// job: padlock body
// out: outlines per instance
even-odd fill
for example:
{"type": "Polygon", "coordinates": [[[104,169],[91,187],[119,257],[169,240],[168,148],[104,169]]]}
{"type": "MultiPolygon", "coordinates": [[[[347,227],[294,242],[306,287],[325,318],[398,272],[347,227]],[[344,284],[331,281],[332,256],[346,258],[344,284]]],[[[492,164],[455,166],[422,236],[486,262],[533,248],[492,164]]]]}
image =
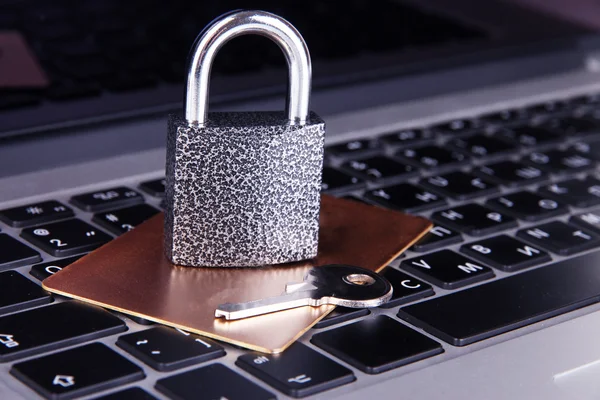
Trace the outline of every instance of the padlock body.
{"type": "Polygon", "coordinates": [[[166,178],[165,243],[166,256],[175,264],[187,266],[246,267],[292,262],[312,258],[317,255],[319,224],[320,194],[325,126],[324,121],[311,112],[305,125],[290,125],[284,112],[235,112],[231,113],[209,113],[208,123],[201,127],[195,126],[176,116],[170,116],[168,132],[166,178]]]}

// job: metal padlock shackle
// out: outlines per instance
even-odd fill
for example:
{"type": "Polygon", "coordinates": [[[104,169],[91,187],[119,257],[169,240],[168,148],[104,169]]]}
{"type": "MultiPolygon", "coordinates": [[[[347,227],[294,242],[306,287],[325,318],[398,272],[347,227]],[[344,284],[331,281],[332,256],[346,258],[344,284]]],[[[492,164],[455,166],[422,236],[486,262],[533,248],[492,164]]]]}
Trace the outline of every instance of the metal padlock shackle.
{"type": "Polygon", "coordinates": [[[256,34],[267,37],[277,43],[285,55],[288,64],[289,76],[289,83],[286,107],[290,124],[295,125],[305,124],[309,111],[312,69],[310,56],[306,43],[296,28],[284,19],[276,15],[262,11],[236,11],[225,15],[216,20],[204,30],[193,46],[188,72],[185,106],[185,117],[188,122],[202,126],[206,123],[207,119],[210,73],[215,56],[222,46],[235,37],[247,34],[256,34]]]}

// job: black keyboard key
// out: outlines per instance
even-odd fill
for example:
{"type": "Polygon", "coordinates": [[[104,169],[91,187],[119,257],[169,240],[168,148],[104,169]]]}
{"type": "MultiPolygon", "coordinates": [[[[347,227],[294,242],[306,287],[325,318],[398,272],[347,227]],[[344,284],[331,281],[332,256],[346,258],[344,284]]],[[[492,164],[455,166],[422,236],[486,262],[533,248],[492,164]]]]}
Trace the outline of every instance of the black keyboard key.
{"type": "Polygon", "coordinates": [[[126,187],[118,187],[100,191],[87,193],[71,197],[71,203],[84,211],[98,212],[114,208],[130,206],[135,204],[142,203],[144,200],[142,195],[136,191],[126,187]]]}
{"type": "Polygon", "coordinates": [[[83,221],[76,219],[72,219],[32,228],[25,229],[21,232],[21,236],[31,243],[41,248],[48,253],[56,257],[64,257],[91,251],[99,247],[112,239],[109,235],[83,221]]]}
{"type": "Polygon", "coordinates": [[[593,94],[588,95],[578,96],[569,99],[569,103],[571,104],[571,107],[588,106],[593,106],[597,104],[599,99],[597,95],[593,94]]]}
{"type": "Polygon", "coordinates": [[[494,126],[499,125],[508,125],[512,124],[517,123],[523,119],[527,115],[523,110],[513,109],[508,110],[504,110],[494,113],[487,114],[480,117],[480,119],[484,122],[494,126]]]}
{"type": "Polygon", "coordinates": [[[314,350],[301,343],[294,343],[282,353],[274,355],[255,353],[246,354],[239,357],[235,364],[241,368],[280,391],[295,398],[304,397],[352,382],[356,379],[351,371],[314,350]]]}
{"type": "Polygon", "coordinates": [[[126,318],[131,320],[138,324],[145,326],[155,325],[155,322],[136,316],[128,314],[120,313],[113,311],[116,314],[122,317],[122,318],[126,318]]]}
{"type": "Polygon", "coordinates": [[[481,127],[481,123],[479,120],[467,119],[456,119],[451,121],[439,124],[431,128],[435,132],[443,135],[447,135],[451,137],[455,137],[460,136],[471,133],[475,130],[481,127]]]}
{"type": "Polygon", "coordinates": [[[116,235],[128,232],[138,225],[160,212],[152,206],[145,204],[140,204],[125,208],[96,214],[95,214],[92,221],[100,225],[116,235]]]}
{"type": "Polygon", "coordinates": [[[210,365],[158,380],[156,384],[156,389],[160,392],[173,399],[198,400],[229,399],[227,400],[275,400],[276,396],[255,384],[221,364],[212,364],[210,365]]]}
{"type": "Polygon", "coordinates": [[[600,113],[598,110],[598,103],[596,102],[594,103],[590,103],[583,105],[579,104],[579,105],[575,107],[571,115],[576,118],[583,118],[591,120],[595,122],[600,121],[600,113]]]}
{"type": "Polygon", "coordinates": [[[571,117],[564,117],[562,118],[558,118],[552,119],[544,123],[543,126],[547,127],[560,134],[567,137],[581,137],[600,134],[600,121],[594,119],[571,117]]]}
{"type": "Polygon", "coordinates": [[[539,152],[532,152],[521,160],[535,166],[547,172],[557,174],[574,173],[594,168],[595,162],[591,159],[577,152],[570,150],[549,150],[551,151],[539,152]]]}
{"type": "Polygon", "coordinates": [[[572,216],[569,221],[569,223],[576,226],[586,230],[589,230],[595,233],[600,234],[600,212],[596,211],[594,212],[588,212],[572,216]]]}
{"type": "Polygon", "coordinates": [[[344,322],[354,319],[362,317],[370,314],[369,310],[365,308],[352,308],[337,306],[333,311],[314,325],[314,329],[320,329],[344,322]]]}
{"type": "Polygon", "coordinates": [[[191,365],[224,356],[225,352],[223,347],[208,339],[162,326],[136,332],[119,337],[115,344],[158,371],[171,371],[191,365]]]}
{"type": "Polygon", "coordinates": [[[417,252],[426,252],[439,249],[453,244],[462,242],[463,239],[460,233],[439,225],[435,225],[424,237],[414,244],[411,250],[417,252]]]}
{"type": "Polygon", "coordinates": [[[164,197],[165,193],[166,179],[158,179],[144,182],[140,184],[140,189],[154,197],[164,197]]]}
{"type": "Polygon", "coordinates": [[[364,186],[364,182],[360,179],[343,172],[330,167],[324,167],[322,173],[321,190],[324,192],[329,192],[331,193],[339,191],[357,189],[364,186]]]}
{"type": "Polygon", "coordinates": [[[523,191],[494,198],[487,201],[487,205],[501,212],[526,221],[538,221],[567,213],[568,209],[565,205],[556,201],[528,191],[523,191]]]}
{"type": "Polygon", "coordinates": [[[61,270],[65,267],[78,260],[82,256],[76,256],[67,258],[44,263],[33,265],[29,273],[36,278],[41,281],[61,270]]]}
{"type": "Polygon", "coordinates": [[[70,301],[0,317],[0,333],[11,336],[12,341],[18,344],[0,346],[0,362],[5,362],[80,343],[126,330],[125,324],[118,318],[100,308],[86,305],[74,301],[70,301]]]}
{"type": "Polygon", "coordinates": [[[6,234],[0,234],[0,269],[16,268],[17,267],[28,264],[32,264],[40,261],[41,257],[39,253],[17,240],[6,234]]]}
{"type": "Polygon", "coordinates": [[[536,167],[527,165],[512,161],[504,161],[487,165],[474,169],[475,174],[495,183],[512,187],[516,187],[530,184],[548,179],[548,175],[540,169],[536,167]]]}
{"type": "Polygon", "coordinates": [[[450,250],[442,250],[422,256],[403,260],[399,267],[418,277],[445,289],[456,289],[462,287],[494,277],[493,271],[487,267],[482,266],[470,259],[450,250]]]}
{"type": "Polygon", "coordinates": [[[588,142],[584,142],[580,141],[573,144],[569,149],[572,153],[580,154],[587,158],[591,159],[595,161],[600,161],[600,141],[588,142]]]}
{"type": "Polygon", "coordinates": [[[434,135],[430,130],[424,129],[406,129],[401,131],[385,135],[381,137],[381,140],[388,144],[392,146],[399,147],[409,147],[421,146],[428,143],[432,142],[434,139],[434,135]]]}
{"type": "Polygon", "coordinates": [[[134,387],[129,389],[128,389],[109,394],[101,397],[94,398],[94,400],[158,400],[153,396],[149,394],[149,393],[138,387],[134,387]]]}
{"type": "Polygon", "coordinates": [[[467,289],[405,307],[400,310],[399,316],[430,333],[455,346],[463,346],[541,321],[600,301],[600,252],[596,252],[570,259],[467,289]]]}
{"type": "Polygon", "coordinates": [[[517,221],[513,218],[504,214],[490,209],[479,204],[467,204],[436,212],[431,215],[432,220],[457,231],[473,236],[480,236],[512,228],[517,226],[517,221]]]}
{"type": "MultiPolygon", "coordinates": [[[[0,273],[0,301],[0,314],[5,314],[36,306],[52,302],[52,296],[39,286],[16,271],[7,271],[0,273]]],[[[4,335],[0,334],[0,344],[6,344],[5,341],[9,335],[4,335]]]]}
{"type": "Polygon", "coordinates": [[[481,135],[476,135],[465,138],[459,138],[451,140],[448,144],[459,151],[463,152],[474,158],[480,158],[493,156],[517,150],[514,145],[486,135],[480,134],[481,135]]]}
{"type": "Polygon", "coordinates": [[[0,211],[0,220],[14,227],[24,227],[72,217],[74,215],[72,209],[55,200],[52,200],[43,202],[30,204],[23,206],[7,209],[0,211]]]}
{"type": "Polygon", "coordinates": [[[552,184],[545,187],[541,187],[538,191],[539,194],[555,199],[569,205],[582,208],[591,207],[600,204],[600,181],[589,177],[583,180],[579,180],[575,179],[552,184]]]}
{"type": "Polygon", "coordinates": [[[387,266],[381,274],[393,285],[393,295],[390,301],[380,306],[383,308],[391,308],[434,295],[434,291],[431,286],[394,268],[387,266]]]}
{"type": "Polygon", "coordinates": [[[567,106],[567,102],[560,100],[554,101],[548,101],[531,106],[527,107],[527,111],[532,115],[543,116],[550,114],[555,114],[565,110],[567,106]]]}
{"type": "Polygon", "coordinates": [[[559,142],[562,140],[561,136],[554,131],[540,126],[533,126],[525,125],[525,126],[503,129],[496,133],[494,136],[500,140],[504,140],[505,142],[513,144],[517,143],[521,146],[528,147],[532,147],[555,143],[559,142]]]}
{"type": "Polygon", "coordinates": [[[562,255],[570,255],[596,247],[600,245],[600,235],[587,231],[560,221],[555,221],[524,229],[517,232],[517,236],[546,250],[562,255]]]}
{"type": "Polygon", "coordinates": [[[439,343],[384,315],[372,318],[314,335],[311,340],[312,343],[360,370],[369,374],[377,374],[442,353],[443,349],[439,343]]]}
{"type": "Polygon", "coordinates": [[[350,173],[364,180],[374,181],[378,181],[405,179],[416,176],[418,172],[416,168],[412,166],[404,164],[382,156],[377,156],[371,158],[359,160],[347,161],[341,167],[350,173]]]}
{"type": "Polygon", "coordinates": [[[549,254],[506,235],[498,236],[460,246],[462,252],[477,260],[493,267],[504,271],[511,272],[543,263],[551,260],[549,254]]]}
{"type": "Polygon", "coordinates": [[[440,196],[411,184],[406,183],[365,192],[364,196],[365,198],[386,207],[412,213],[424,211],[429,209],[441,207],[447,205],[447,201],[440,196]]]}
{"type": "Polygon", "coordinates": [[[349,142],[326,147],[325,151],[336,156],[345,158],[352,157],[364,157],[376,154],[382,151],[382,146],[377,140],[364,139],[360,140],[356,140],[349,142]]]}
{"type": "Polygon", "coordinates": [[[47,399],[70,399],[143,379],[145,376],[143,370],[102,343],[93,343],[87,345],[16,364],[10,369],[10,373],[47,399]]]}
{"type": "Polygon", "coordinates": [[[407,148],[396,153],[397,157],[408,163],[424,169],[432,169],[454,167],[462,165],[468,162],[468,157],[461,153],[432,145],[418,148],[407,148]]]}
{"type": "Polygon", "coordinates": [[[421,180],[420,184],[440,194],[459,200],[463,200],[475,197],[484,196],[498,192],[498,186],[486,180],[464,172],[454,172],[447,174],[434,176],[421,180]]]}

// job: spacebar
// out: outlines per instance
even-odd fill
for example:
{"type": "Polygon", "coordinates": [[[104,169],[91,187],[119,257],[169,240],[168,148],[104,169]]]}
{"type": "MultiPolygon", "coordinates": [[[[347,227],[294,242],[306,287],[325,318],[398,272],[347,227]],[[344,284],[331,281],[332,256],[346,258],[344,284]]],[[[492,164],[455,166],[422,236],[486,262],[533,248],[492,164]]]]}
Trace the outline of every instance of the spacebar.
{"type": "Polygon", "coordinates": [[[444,296],[402,308],[397,316],[455,346],[463,346],[558,315],[595,303],[600,302],[600,251],[553,264],[444,296]]]}

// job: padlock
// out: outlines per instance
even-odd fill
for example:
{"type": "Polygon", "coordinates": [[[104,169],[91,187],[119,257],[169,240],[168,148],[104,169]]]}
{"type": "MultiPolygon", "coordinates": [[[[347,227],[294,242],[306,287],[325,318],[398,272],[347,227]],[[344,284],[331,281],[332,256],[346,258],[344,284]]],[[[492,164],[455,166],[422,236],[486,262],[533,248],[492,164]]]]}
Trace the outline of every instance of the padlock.
{"type": "Polygon", "coordinates": [[[311,63],[309,51],[301,35],[289,22],[273,14],[261,11],[237,11],[222,16],[206,28],[196,41],[190,55],[185,102],[185,118],[170,115],[167,144],[165,231],[165,254],[174,264],[188,266],[246,267],[285,263],[314,258],[317,254],[320,202],[320,191],[323,160],[325,122],[309,109],[311,82],[311,63]],[[207,112],[210,70],[218,50],[231,39],[244,34],[257,34],[269,38],[278,44],[287,59],[289,76],[286,112],[207,112]]]}

